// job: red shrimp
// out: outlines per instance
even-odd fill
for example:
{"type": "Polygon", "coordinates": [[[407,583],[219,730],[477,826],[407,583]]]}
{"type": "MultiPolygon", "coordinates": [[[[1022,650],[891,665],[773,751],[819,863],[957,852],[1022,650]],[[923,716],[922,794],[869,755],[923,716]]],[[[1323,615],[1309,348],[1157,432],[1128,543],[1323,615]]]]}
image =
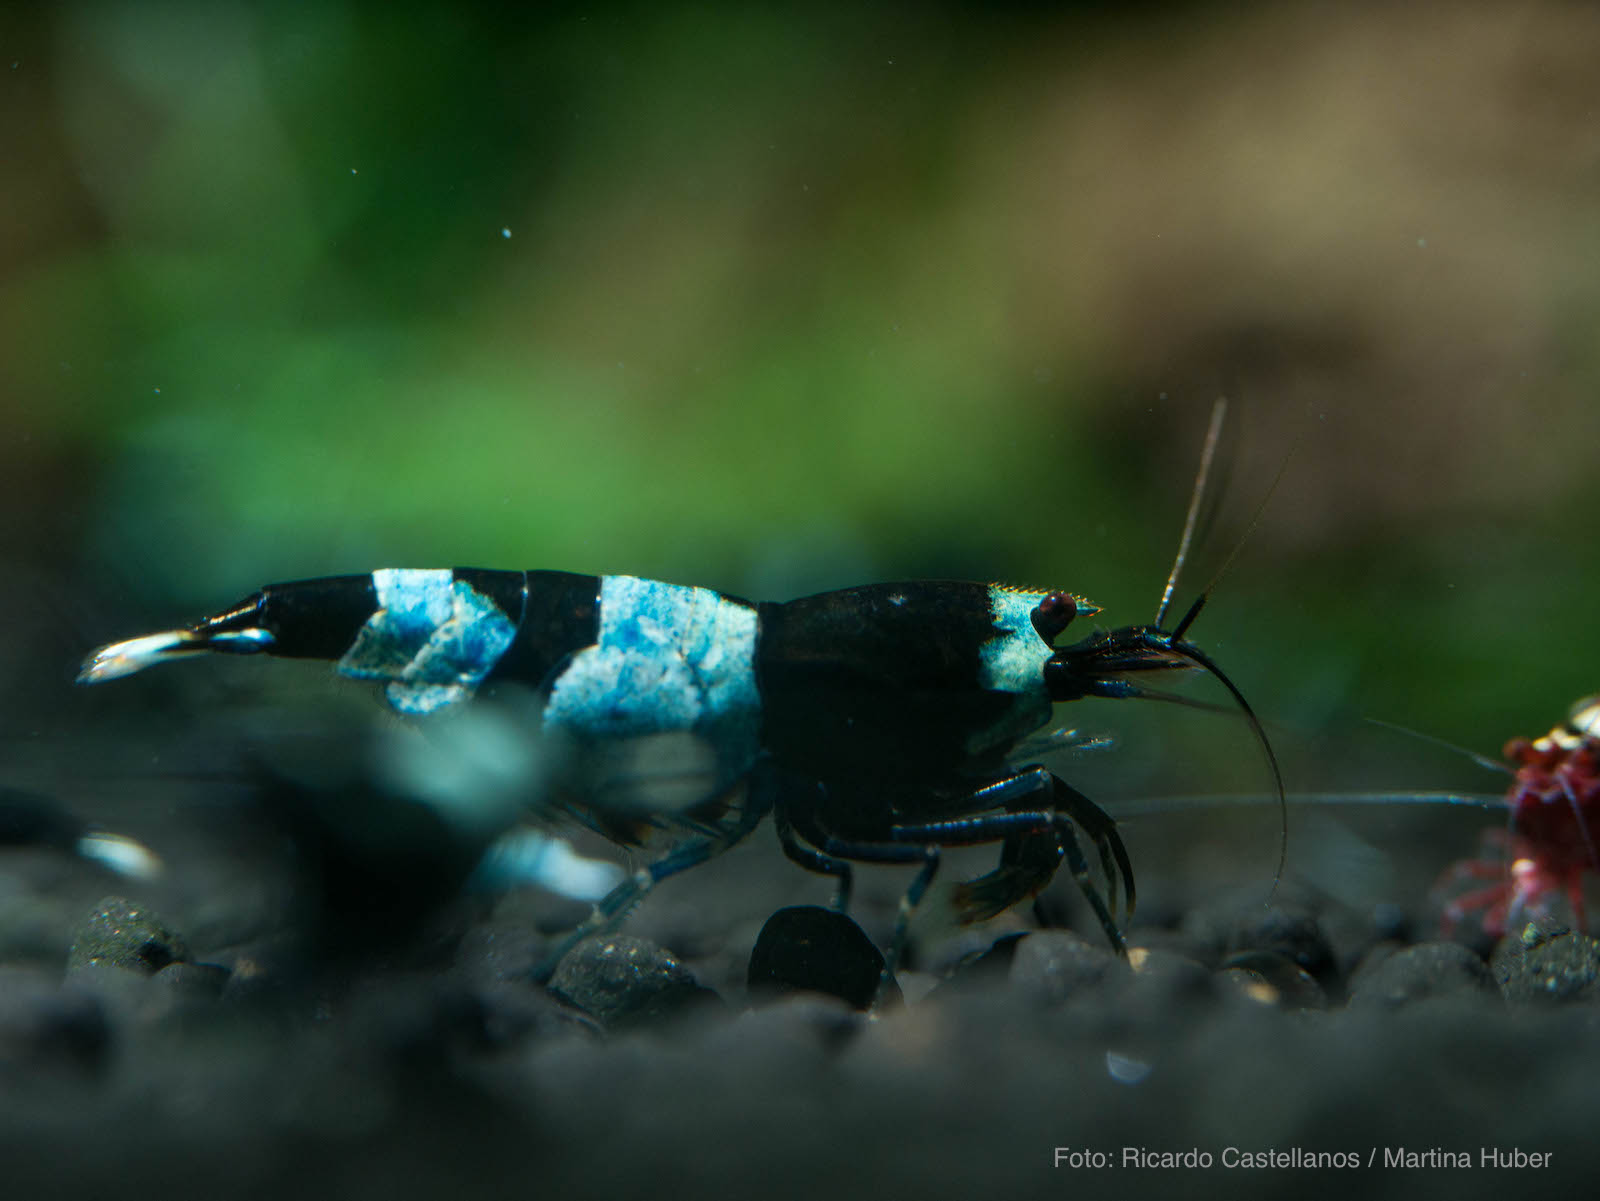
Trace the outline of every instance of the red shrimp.
{"type": "Polygon", "coordinates": [[[1585,930],[1584,873],[1600,870],[1600,861],[1591,832],[1591,818],[1600,816],[1600,696],[1590,696],[1574,705],[1566,721],[1535,741],[1517,737],[1506,744],[1504,755],[1514,773],[1505,801],[1510,816],[1506,828],[1486,831],[1482,856],[1453,864],[1442,881],[1493,880],[1490,884],[1455,897],[1445,907],[1440,925],[1448,937],[1469,913],[1482,911],[1482,928],[1496,939],[1524,920],[1547,914],[1553,902],[1565,894],[1578,930],[1585,930]]]}

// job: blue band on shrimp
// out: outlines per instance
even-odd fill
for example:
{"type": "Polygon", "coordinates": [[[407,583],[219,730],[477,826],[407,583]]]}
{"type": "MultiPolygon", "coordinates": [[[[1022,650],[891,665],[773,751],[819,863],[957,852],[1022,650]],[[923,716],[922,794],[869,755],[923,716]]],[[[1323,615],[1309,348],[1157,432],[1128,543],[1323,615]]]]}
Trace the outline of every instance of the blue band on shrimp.
{"type": "Polygon", "coordinates": [[[758,615],[753,605],[701,588],[674,585],[626,576],[607,576],[601,581],[598,642],[576,654],[554,682],[545,711],[545,724],[585,738],[618,738],[692,729],[717,732],[719,748],[738,758],[753,757],[757,745],[760,702],[754,667],[758,615]]]}
{"type": "Polygon", "coordinates": [[[448,570],[383,569],[371,573],[378,607],[360,631],[354,644],[338,663],[338,671],[352,678],[386,681],[386,699],[397,711],[420,716],[469,698],[511,644],[516,632],[513,623],[498,606],[448,570]]]}
{"type": "MultiPolygon", "coordinates": [[[[1054,647],[1041,636],[1034,622],[1034,614],[1051,593],[1011,588],[996,584],[989,588],[989,603],[997,633],[980,647],[980,686],[998,691],[1036,695],[1048,700],[1043,669],[1054,653],[1054,647]]],[[[1070,597],[1076,616],[1097,614],[1098,607],[1080,597],[1070,597]]]]}

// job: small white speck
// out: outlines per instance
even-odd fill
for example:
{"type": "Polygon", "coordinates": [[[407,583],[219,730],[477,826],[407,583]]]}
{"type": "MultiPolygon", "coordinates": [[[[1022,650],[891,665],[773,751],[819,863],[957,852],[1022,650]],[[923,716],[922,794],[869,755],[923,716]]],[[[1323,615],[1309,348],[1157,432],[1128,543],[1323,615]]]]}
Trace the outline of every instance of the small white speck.
{"type": "Polygon", "coordinates": [[[502,238],[507,239],[511,238],[512,235],[511,230],[507,227],[502,227],[501,232],[502,238]]]}
{"type": "Polygon", "coordinates": [[[358,174],[358,169],[353,167],[349,170],[351,174],[354,175],[358,174]]]}
{"type": "Polygon", "coordinates": [[[1158,398],[1161,401],[1166,401],[1168,398],[1168,393],[1164,391],[1159,393],[1158,398]]]}
{"type": "Polygon", "coordinates": [[[1426,238],[1417,238],[1417,245],[1419,249],[1425,249],[1427,246],[1427,242],[1426,238]]]}
{"type": "Polygon", "coordinates": [[[153,393],[159,395],[161,391],[160,387],[153,387],[153,393]]]}

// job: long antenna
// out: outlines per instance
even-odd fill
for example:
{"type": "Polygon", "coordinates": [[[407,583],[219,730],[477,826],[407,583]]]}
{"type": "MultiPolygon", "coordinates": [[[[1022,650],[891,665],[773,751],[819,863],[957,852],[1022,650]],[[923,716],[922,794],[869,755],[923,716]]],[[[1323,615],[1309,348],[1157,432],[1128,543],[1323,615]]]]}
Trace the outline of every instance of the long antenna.
{"type": "MultiPolygon", "coordinates": [[[[1291,805],[1338,806],[1381,806],[1386,808],[1397,805],[1460,806],[1488,810],[1509,808],[1504,793],[1462,793],[1447,791],[1404,792],[1292,793],[1286,798],[1291,805]]],[[[1223,794],[1187,794],[1117,802],[1114,815],[1117,820],[1167,814],[1199,808],[1253,806],[1279,803],[1274,793],[1227,793],[1223,794]]]]}
{"type": "Polygon", "coordinates": [[[1289,464],[1299,444],[1297,437],[1285,455],[1271,484],[1257,506],[1245,530],[1227,557],[1201,593],[1202,598],[1208,596],[1232,565],[1238,554],[1260,523],[1268,505],[1283,480],[1289,464]]]}
{"type": "Polygon", "coordinates": [[[1506,764],[1439,737],[1421,732],[1402,725],[1371,717],[1362,719],[1370,724],[1435,745],[1467,758],[1479,766],[1491,771],[1507,775],[1515,775],[1515,770],[1506,764]]]}
{"type": "Polygon", "coordinates": [[[1188,511],[1179,546],[1160,601],[1154,623],[1155,628],[1160,628],[1170,605],[1177,581],[1192,543],[1227,408],[1226,397],[1219,397],[1214,404],[1188,511]]]}
{"type": "Polygon", "coordinates": [[[1233,698],[1254,733],[1263,752],[1272,776],[1275,796],[1280,812],[1280,854],[1268,900],[1276,893],[1286,867],[1288,824],[1287,796],[1279,763],[1260,721],[1242,694],[1229,678],[1209,656],[1192,644],[1173,640],[1169,648],[1175,654],[1192,662],[1221,682],[1233,698]]]}
{"type": "Polygon", "coordinates": [[[1260,720],[1232,681],[1203,651],[1184,640],[1184,635],[1202,610],[1210,594],[1261,519],[1268,502],[1282,480],[1294,447],[1286,457],[1242,536],[1220,568],[1170,634],[1160,632],[1178,579],[1192,542],[1227,407],[1226,397],[1218,397],[1214,405],[1180,545],[1157,611],[1153,633],[1166,641],[1166,650],[1205,670],[1225,686],[1256,736],[1272,776],[1274,796],[1280,810],[1280,851],[1268,903],[1281,883],[1287,862],[1288,802],[1280,766],[1260,720]]]}

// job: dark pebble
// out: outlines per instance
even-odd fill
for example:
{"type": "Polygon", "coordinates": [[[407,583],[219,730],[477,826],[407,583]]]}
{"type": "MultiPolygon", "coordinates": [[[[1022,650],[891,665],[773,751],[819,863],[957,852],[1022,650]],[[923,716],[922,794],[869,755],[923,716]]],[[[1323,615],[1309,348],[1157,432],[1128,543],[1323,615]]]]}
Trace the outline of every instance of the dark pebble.
{"type": "Polygon", "coordinates": [[[939,1001],[955,995],[1008,988],[1017,949],[1030,934],[1025,931],[1015,931],[1006,934],[981,949],[970,950],[946,968],[940,981],[928,994],[929,999],[939,1001]]]}
{"type": "Polygon", "coordinates": [[[1327,1008],[1327,998],[1320,984],[1308,973],[1287,957],[1273,952],[1245,952],[1232,957],[1225,963],[1221,976],[1222,985],[1233,988],[1248,1001],[1288,1010],[1310,1010],[1327,1008]]]}
{"type": "Polygon", "coordinates": [[[966,973],[981,961],[993,964],[998,956],[1001,965],[995,970],[999,980],[1004,980],[1009,968],[1011,950],[1031,930],[1016,928],[1000,933],[987,927],[962,926],[947,936],[932,940],[932,946],[917,945],[919,966],[942,981],[948,981],[966,973]]]}
{"type": "Polygon", "coordinates": [[[1494,981],[1484,962],[1467,947],[1451,942],[1431,942],[1398,949],[1388,947],[1369,956],[1352,978],[1349,1007],[1392,1009],[1435,998],[1494,995],[1494,981]]]}
{"type": "Polygon", "coordinates": [[[151,975],[174,963],[187,962],[191,958],[188,946],[162,920],[147,909],[119,897],[109,897],[102,900],[91,915],[76,932],[68,959],[68,970],[94,965],[106,965],[151,975]]]}
{"type": "Polygon", "coordinates": [[[1009,976],[1012,989],[1023,999],[1041,1006],[1054,1006],[1099,988],[1111,974],[1120,970],[1117,957],[1103,946],[1063,930],[1044,930],[1028,934],[1016,942],[1010,960],[1009,976]]]}
{"type": "Polygon", "coordinates": [[[220,965],[185,962],[175,962],[157,972],[152,978],[152,985],[169,990],[177,1003],[210,1002],[221,998],[231,975],[229,969],[220,965]]]}
{"type": "MultiPolygon", "coordinates": [[[[796,992],[814,992],[838,998],[857,1010],[872,1008],[884,976],[885,958],[869,937],[847,914],[816,906],[798,906],[780,909],[765,923],[752,950],[746,979],[753,999],[767,999],[796,992]]],[[[898,986],[891,981],[885,985],[884,1004],[898,999],[898,986]]]]}
{"type": "Polygon", "coordinates": [[[1506,1000],[1513,1002],[1600,1002],[1600,941],[1580,934],[1548,929],[1531,924],[1522,931],[1505,937],[1496,947],[1490,965],[1493,976],[1506,1000]]]}
{"type": "Polygon", "coordinates": [[[688,1014],[720,1002],[715,993],[701,985],[676,957],[650,940],[620,934],[585,939],[561,959],[547,988],[554,996],[588,1013],[609,1030],[635,1026],[688,1014]]]}
{"type": "Polygon", "coordinates": [[[1227,941],[1225,961],[1243,952],[1270,952],[1284,956],[1315,979],[1325,991],[1333,992],[1338,984],[1336,962],[1331,947],[1316,918],[1309,910],[1298,906],[1278,906],[1270,908],[1253,907],[1236,918],[1227,941]]]}

